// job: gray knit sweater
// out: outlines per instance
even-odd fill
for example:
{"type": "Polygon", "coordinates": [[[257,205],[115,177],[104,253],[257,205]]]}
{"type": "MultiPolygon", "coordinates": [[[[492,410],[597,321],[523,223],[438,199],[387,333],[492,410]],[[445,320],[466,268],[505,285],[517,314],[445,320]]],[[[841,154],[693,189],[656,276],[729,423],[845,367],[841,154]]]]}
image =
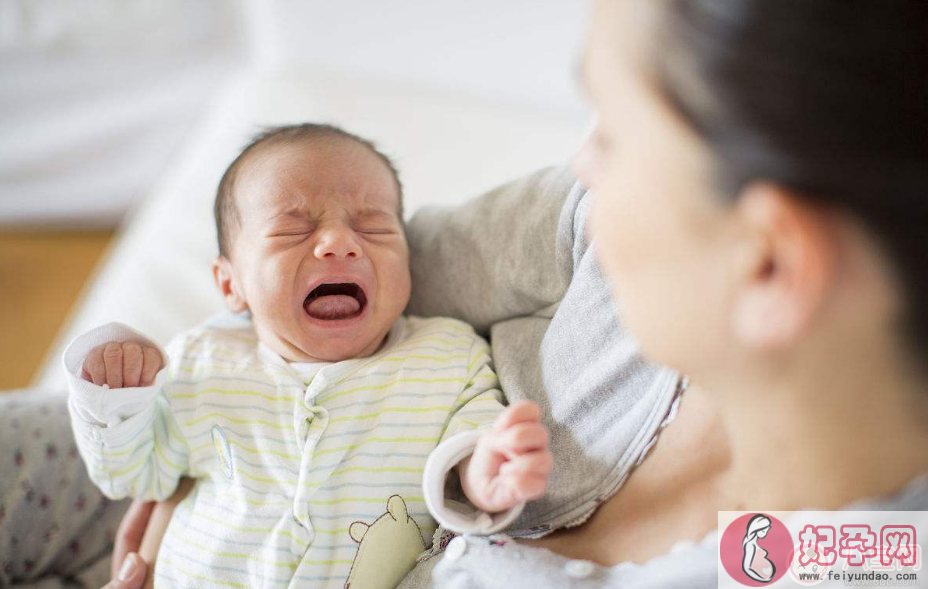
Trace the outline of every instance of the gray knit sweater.
{"type": "Polygon", "coordinates": [[[603,499],[612,494],[645,448],[668,410],[678,379],[676,372],[644,362],[633,339],[618,324],[615,304],[586,239],[586,219],[589,200],[570,173],[560,168],[545,170],[503,186],[460,207],[424,209],[415,215],[408,227],[414,289],[409,309],[412,314],[449,316],[465,320],[490,339],[495,367],[508,400],[531,399],[541,404],[555,461],[547,495],[542,500],[530,503],[509,533],[515,535],[536,535],[586,519],[603,499]]]}

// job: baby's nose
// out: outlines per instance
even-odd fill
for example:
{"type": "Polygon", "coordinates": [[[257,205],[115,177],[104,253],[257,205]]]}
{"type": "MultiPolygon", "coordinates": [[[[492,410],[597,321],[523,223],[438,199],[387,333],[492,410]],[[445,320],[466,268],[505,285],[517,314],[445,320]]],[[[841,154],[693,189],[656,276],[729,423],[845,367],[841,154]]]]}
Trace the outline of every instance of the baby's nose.
{"type": "Polygon", "coordinates": [[[362,257],[362,250],[353,232],[346,228],[336,228],[323,231],[318,240],[314,252],[315,256],[319,259],[329,258],[330,259],[354,259],[362,257]]]}

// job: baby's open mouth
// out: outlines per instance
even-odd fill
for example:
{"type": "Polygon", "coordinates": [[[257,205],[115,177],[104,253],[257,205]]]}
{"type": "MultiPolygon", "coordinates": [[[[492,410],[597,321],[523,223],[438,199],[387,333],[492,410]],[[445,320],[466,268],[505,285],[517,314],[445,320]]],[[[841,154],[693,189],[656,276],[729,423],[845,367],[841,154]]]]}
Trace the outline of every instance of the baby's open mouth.
{"type": "Polygon", "coordinates": [[[311,291],[304,301],[303,308],[310,317],[322,320],[337,320],[351,318],[361,314],[366,304],[366,297],[362,288],[354,283],[329,283],[320,285],[311,291]]]}

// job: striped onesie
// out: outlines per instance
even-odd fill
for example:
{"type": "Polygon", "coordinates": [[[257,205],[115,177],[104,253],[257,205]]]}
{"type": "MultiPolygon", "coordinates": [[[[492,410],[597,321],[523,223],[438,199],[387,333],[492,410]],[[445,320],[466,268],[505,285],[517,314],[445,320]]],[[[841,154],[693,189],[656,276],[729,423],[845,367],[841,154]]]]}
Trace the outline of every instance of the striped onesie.
{"type": "Polygon", "coordinates": [[[171,520],[158,557],[154,586],[289,587],[393,587],[413,565],[416,556],[429,546],[436,524],[423,504],[423,470],[430,453],[455,434],[488,428],[504,407],[486,343],[468,325],[453,319],[408,317],[397,320],[380,351],[368,357],[332,363],[289,363],[259,342],[250,322],[242,318],[224,324],[210,323],[176,337],[165,349],[166,364],[152,386],[111,390],[80,379],[82,361],[93,347],[114,340],[156,345],[122,324],[108,324],[76,338],[63,356],[70,389],[69,406],[79,449],[92,479],[108,497],[160,500],[171,496],[182,474],[199,480],[171,520]]]}

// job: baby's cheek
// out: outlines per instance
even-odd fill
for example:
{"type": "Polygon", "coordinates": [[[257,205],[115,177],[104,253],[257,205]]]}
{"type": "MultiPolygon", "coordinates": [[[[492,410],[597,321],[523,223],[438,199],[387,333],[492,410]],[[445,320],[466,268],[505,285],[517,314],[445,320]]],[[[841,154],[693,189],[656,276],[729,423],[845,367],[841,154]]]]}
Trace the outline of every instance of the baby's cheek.
{"type": "Polygon", "coordinates": [[[296,304],[296,295],[294,291],[293,273],[283,268],[265,267],[248,278],[250,282],[247,288],[247,304],[256,323],[262,323],[276,333],[280,333],[281,327],[293,321],[293,315],[296,304]]]}
{"type": "Polygon", "coordinates": [[[411,291],[411,276],[409,268],[408,259],[404,257],[401,259],[397,258],[387,261],[375,268],[380,286],[381,291],[387,300],[380,302],[385,303],[391,308],[398,306],[402,312],[408,302],[411,291]]]}
{"type": "Polygon", "coordinates": [[[286,259],[278,256],[265,261],[260,267],[252,279],[254,283],[253,287],[262,301],[263,306],[270,307],[289,306],[295,294],[294,290],[297,282],[297,266],[292,263],[287,263],[286,259]]]}

